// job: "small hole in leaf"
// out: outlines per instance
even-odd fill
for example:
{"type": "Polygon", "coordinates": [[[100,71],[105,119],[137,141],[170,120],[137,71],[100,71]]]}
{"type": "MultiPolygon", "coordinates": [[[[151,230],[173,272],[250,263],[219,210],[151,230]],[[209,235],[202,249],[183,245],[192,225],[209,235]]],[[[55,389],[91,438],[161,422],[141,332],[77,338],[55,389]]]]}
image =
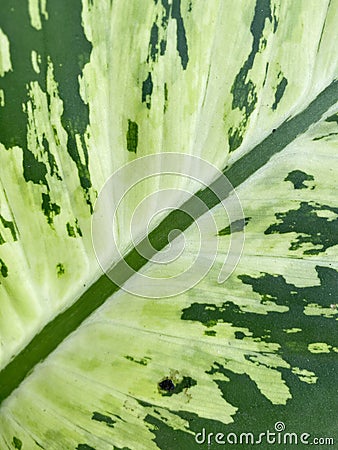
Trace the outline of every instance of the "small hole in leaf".
{"type": "Polygon", "coordinates": [[[168,378],[165,379],[158,383],[159,388],[162,390],[170,392],[171,391],[175,389],[175,386],[172,380],[168,378]]]}

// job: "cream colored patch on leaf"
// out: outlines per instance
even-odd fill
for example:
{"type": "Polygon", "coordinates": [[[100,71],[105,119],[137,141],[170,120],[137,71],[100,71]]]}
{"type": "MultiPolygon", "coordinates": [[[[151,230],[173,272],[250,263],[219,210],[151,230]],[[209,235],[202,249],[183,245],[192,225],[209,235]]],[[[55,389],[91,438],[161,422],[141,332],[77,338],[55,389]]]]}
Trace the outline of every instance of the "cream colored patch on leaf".
{"type": "Polygon", "coordinates": [[[42,20],[41,22],[42,17],[46,20],[48,19],[48,15],[46,7],[47,5],[47,0],[29,0],[29,4],[28,6],[31,24],[32,27],[38,30],[42,30],[42,20]]]}
{"type": "Polygon", "coordinates": [[[5,73],[11,70],[12,70],[12,66],[10,56],[10,48],[9,41],[7,37],[4,32],[0,29],[0,76],[4,76],[5,73]]]}
{"type": "Polygon", "coordinates": [[[306,305],[304,309],[304,314],[310,316],[315,316],[332,317],[338,314],[338,310],[334,309],[329,306],[325,308],[315,303],[311,303],[307,305],[306,305]]]}
{"type": "Polygon", "coordinates": [[[337,214],[332,211],[328,210],[319,210],[315,212],[318,217],[325,218],[330,222],[336,220],[337,218],[337,214]]]}
{"type": "Polygon", "coordinates": [[[309,384],[315,384],[317,381],[318,379],[319,378],[314,375],[316,374],[312,372],[305,369],[301,369],[297,367],[294,367],[291,372],[298,376],[299,380],[305,382],[309,384]]]}
{"type": "Polygon", "coordinates": [[[183,419],[177,415],[171,412],[166,409],[157,407],[150,407],[145,409],[148,413],[157,418],[168,426],[175,430],[181,430],[193,435],[194,433],[189,430],[189,422],[183,419]]]}
{"type": "Polygon", "coordinates": [[[288,329],[284,329],[283,331],[288,334],[293,333],[297,333],[303,331],[299,328],[292,328],[288,329]]]}
{"type": "Polygon", "coordinates": [[[308,345],[308,350],[312,353],[330,353],[330,351],[332,348],[332,346],[331,346],[326,343],[323,343],[320,342],[316,343],[312,343],[308,345]]]}
{"type": "Polygon", "coordinates": [[[31,54],[31,58],[32,66],[35,72],[39,74],[40,73],[40,69],[39,64],[41,62],[41,58],[35,50],[32,50],[31,54]]]}

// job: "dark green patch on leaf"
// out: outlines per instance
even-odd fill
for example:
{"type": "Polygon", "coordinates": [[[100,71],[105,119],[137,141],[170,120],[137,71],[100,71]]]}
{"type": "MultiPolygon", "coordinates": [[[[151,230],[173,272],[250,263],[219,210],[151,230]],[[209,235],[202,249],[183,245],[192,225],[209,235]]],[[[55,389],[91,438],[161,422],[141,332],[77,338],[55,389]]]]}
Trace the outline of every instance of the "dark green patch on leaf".
{"type": "Polygon", "coordinates": [[[14,446],[15,449],[20,450],[22,449],[22,441],[18,438],[14,436],[13,435],[13,440],[12,442],[14,446]]]}
{"type": "MultiPolygon", "coordinates": [[[[37,157],[27,148],[23,148],[23,172],[24,178],[27,182],[31,181],[35,184],[43,184],[47,186],[47,182],[46,177],[48,171],[45,164],[37,159],[37,157]]],[[[0,140],[2,137],[0,134],[0,140]]]]}
{"type": "Polygon", "coordinates": [[[181,61],[182,68],[185,70],[187,66],[189,60],[188,53],[188,47],[185,28],[183,18],[181,14],[181,0],[172,0],[172,10],[171,14],[172,18],[176,20],[176,26],[177,46],[177,50],[179,54],[181,61]]]}
{"type": "Polygon", "coordinates": [[[238,148],[241,144],[243,140],[243,133],[244,127],[241,128],[241,124],[237,127],[239,128],[230,127],[228,133],[228,138],[229,148],[230,152],[238,148]]]}
{"type": "Polygon", "coordinates": [[[306,202],[301,202],[300,207],[296,210],[290,210],[284,213],[276,213],[275,216],[279,222],[270,226],[264,233],[266,234],[279,233],[302,233],[291,243],[290,250],[297,250],[304,244],[311,244],[317,248],[304,250],[304,254],[315,255],[325,251],[331,247],[338,244],[338,208],[331,207],[327,205],[320,205],[315,203],[311,204],[306,202]]]}
{"type": "MultiPolygon", "coordinates": [[[[293,398],[288,401],[286,405],[274,405],[271,408],[271,402],[265,397],[261,393],[255,382],[245,373],[241,374],[235,373],[215,362],[215,369],[214,373],[219,373],[227,377],[230,381],[216,380],[215,382],[223,394],[225,400],[231,404],[235,405],[238,409],[234,418],[234,422],[220,428],[224,434],[228,434],[233,433],[239,437],[239,431],[253,432],[257,439],[263,429],[273,429],[276,422],[283,421],[286,425],[290,424],[290,431],[297,433],[299,437],[303,432],[303,428],[320,431],[321,430],[331,428],[328,424],[327,417],[318,417],[317,414],[320,410],[322,415],[326,409],[323,401],[317,393],[319,391],[324,393],[324,386],[310,385],[300,382],[293,374],[287,375],[286,371],[282,369],[282,374],[283,378],[287,378],[288,384],[293,386],[292,393],[293,398]],[[305,424],[303,415],[298,412],[309,407],[309,404],[317,413],[309,416],[305,424]]],[[[243,445],[231,446],[235,448],[255,448],[251,444],[243,445]]],[[[330,408],[335,402],[331,395],[330,404],[330,408]]],[[[323,374],[329,375],[329,371],[325,367],[323,374]]],[[[284,446],[282,444],[281,448],[294,448],[288,445],[284,446]]],[[[215,450],[221,447],[216,445],[215,450]]],[[[211,429],[210,431],[219,432],[216,430],[211,429]]]]}
{"type": "Polygon", "coordinates": [[[262,86],[264,87],[266,83],[267,77],[269,66],[269,62],[267,62],[266,65],[265,69],[265,73],[263,82],[262,86]]]}
{"type": "MultiPolygon", "coordinates": [[[[338,271],[327,267],[316,266],[316,270],[321,285],[306,287],[298,287],[285,281],[284,277],[278,275],[265,274],[258,278],[254,278],[247,275],[243,275],[239,276],[243,283],[251,285],[254,291],[260,294],[263,300],[266,298],[274,299],[278,305],[284,305],[295,308],[298,302],[297,312],[301,306],[304,306],[309,303],[317,303],[326,308],[331,303],[330,299],[334,298],[336,295],[335,285],[338,281],[338,271]]],[[[286,328],[298,328],[290,326],[286,328]]]]}
{"type": "Polygon", "coordinates": [[[59,146],[60,145],[60,141],[58,135],[57,128],[56,130],[55,126],[52,125],[53,134],[55,143],[59,146]]]}
{"type": "Polygon", "coordinates": [[[313,181],[314,179],[313,175],[308,174],[300,170],[295,170],[290,172],[289,172],[287,176],[284,180],[285,181],[289,181],[294,185],[294,189],[306,189],[309,187],[303,182],[308,181],[313,181]]]}
{"type": "Polygon", "coordinates": [[[0,215],[0,219],[3,226],[5,228],[9,229],[11,233],[13,241],[17,241],[17,236],[14,222],[6,220],[2,215],[0,215]]]}
{"type": "MultiPolygon", "coordinates": [[[[158,16],[156,16],[156,21],[153,23],[150,34],[149,47],[148,55],[147,59],[147,63],[151,62],[156,62],[159,51],[162,57],[165,53],[167,44],[166,37],[166,32],[169,20],[170,12],[170,6],[167,0],[162,0],[163,13],[160,21],[158,21],[158,16]]],[[[157,4],[157,2],[154,3],[157,4]]]]}
{"type": "Polygon", "coordinates": [[[167,43],[165,39],[162,39],[160,43],[160,54],[163,56],[165,54],[166,48],[167,43]]]}
{"type": "Polygon", "coordinates": [[[126,355],[125,358],[131,361],[141,365],[146,366],[149,362],[151,358],[147,357],[147,356],[143,358],[139,359],[133,358],[132,356],[126,355]]]}
{"type": "Polygon", "coordinates": [[[205,330],[204,333],[205,335],[210,336],[216,336],[216,334],[217,334],[215,330],[205,330]]]}
{"type": "Polygon", "coordinates": [[[162,24],[163,28],[166,28],[168,24],[170,12],[170,5],[168,0],[161,0],[161,3],[163,7],[164,11],[164,13],[162,19],[162,24]]]}
{"type": "Polygon", "coordinates": [[[251,51],[247,59],[237,75],[231,88],[231,92],[233,96],[232,109],[240,109],[244,114],[242,121],[236,128],[234,127],[229,130],[228,136],[230,152],[234,150],[240,146],[243,140],[243,134],[248,122],[257,102],[257,95],[255,85],[251,79],[248,79],[248,75],[253,66],[256,54],[260,51],[260,42],[262,37],[266,19],[272,20],[270,0],[257,0],[253,19],[250,28],[251,33],[253,37],[253,41],[251,51]]]}
{"type": "Polygon", "coordinates": [[[218,236],[223,236],[232,234],[230,233],[232,232],[238,232],[243,230],[244,228],[249,222],[251,218],[252,217],[246,217],[244,220],[242,219],[237,220],[231,223],[232,224],[228,226],[218,232],[218,236]]]}
{"type": "Polygon", "coordinates": [[[128,128],[126,137],[127,143],[127,151],[132,152],[136,153],[138,144],[138,124],[128,119],[128,128]]]}
{"type": "Polygon", "coordinates": [[[152,61],[156,61],[156,57],[158,52],[159,29],[157,24],[153,22],[153,25],[151,29],[150,39],[149,48],[149,54],[148,58],[150,57],[152,61]]]}
{"type": "Polygon", "coordinates": [[[78,224],[78,220],[76,219],[75,219],[75,223],[76,224],[72,225],[68,222],[67,221],[66,227],[68,235],[68,236],[76,238],[77,237],[82,237],[82,232],[78,224]]]}
{"type": "Polygon", "coordinates": [[[82,237],[82,232],[80,228],[78,223],[78,219],[75,219],[75,226],[78,236],[82,237]]]}
{"type": "MultiPolygon", "coordinates": [[[[178,429],[169,425],[166,419],[150,413],[144,419],[146,423],[150,425],[150,430],[155,436],[154,442],[155,442],[159,449],[168,450],[200,450],[198,449],[218,450],[223,447],[213,442],[209,445],[206,436],[205,445],[202,445],[196,442],[194,436],[196,433],[200,433],[204,427],[207,435],[210,431],[214,435],[223,431],[224,432],[226,425],[220,421],[202,418],[196,414],[186,411],[171,411],[174,415],[187,423],[187,431],[178,429]],[[190,430],[190,433],[185,432],[190,430]]],[[[250,415],[251,418],[257,416],[257,411],[255,415],[250,415]]],[[[152,405],[146,404],[143,406],[150,406],[152,405]]],[[[248,429],[243,427],[239,429],[248,429]]]]}
{"type": "Polygon", "coordinates": [[[78,447],[77,445],[76,450],[96,450],[96,449],[86,444],[78,444],[78,447]]]}
{"type": "Polygon", "coordinates": [[[208,328],[216,326],[218,322],[218,315],[214,313],[220,308],[215,305],[209,304],[204,304],[203,307],[199,308],[198,304],[194,304],[193,308],[194,312],[191,314],[187,312],[191,307],[184,309],[182,314],[181,319],[186,320],[191,320],[196,321],[196,316],[197,310],[200,316],[198,321],[208,328]]]}
{"type": "Polygon", "coordinates": [[[59,214],[60,214],[60,206],[55,203],[52,203],[49,194],[42,193],[42,209],[47,219],[48,224],[52,226],[53,224],[54,217],[59,214]]]}
{"type": "Polygon", "coordinates": [[[151,73],[149,71],[147,78],[143,81],[142,88],[142,102],[145,102],[148,109],[152,108],[151,107],[151,97],[153,90],[153,85],[151,73]]]}
{"type": "Polygon", "coordinates": [[[65,273],[65,269],[63,264],[62,263],[58,263],[56,267],[57,272],[57,276],[60,277],[65,273]]]}
{"type": "MultiPolygon", "coordinates": [[[[205,325],[210,318],[218,323],[227,323],[234,327],[248,331],[250,335],[248,339],[267,342],[278,343],[280,347],[278,351],[288,363],[296,367],[303,367],[316,373],[320,367],[320,358],[326,358],[325,354],[312,355],[308,348],[310,342],[324,342],[333,347],[338,345],[338,336],[336,330],[336,321],[334,316],[304,314],[305,308],[309,305],[317,304],[321,307],[328,308],[337,295],[338,271],[325,267],[317,266],[316,270],[320,284],[308,287],[298,287],[291,283],[287,283],[284,277],[280,275],[276,276],[266,273],[256,278],[246,275],[238,276],[243,283],[251,286],[254,292],[261,296],[261,303],[265,303],[266,299],[273,301],[277,304],[289,308],[284,312],[269,311],[267,315],[243,310],[231,301],[226,301],[219,305],[194,303],[182,310],[181,319],[199,322],[205,325]],[[302,330],[298,333],[285,333],[285,328],[298,328],[302,330]]],[[[237,339],[244,337],[244,332],[236,332],[241,334],[235,335],[237,339]]],[[[331,352],[331,360],[335,358],[335,352],[331,352]]]]}
{"type": "Polygon", "coordinates": [[[91,419],[95,421],[102,422],[103,422],[109,427],[113,428],[115,423],[117,423],[109,416],[105,415],[98,412],[93,412],[92,418],[91,419]]]}
{"type": "Polygon", "coordinates": [[[240,340],[244,339],[245,335],[246,336],[243,332],[237,331],[235,333],[235,338],[240,340]]]}
{"type": "Polygon", "coordinates": [[[76,237],[76,234],[73,226],[68,222],[67,222],[66,226],[68,235],[71,237],[76,237]]]}
{"type": "Polygon", "coordinates": [[[168,88],[167,83],[164,83],[164,103],[163,112],[165,113],[167,109],[168,103],[168,88]]]}
{"type": "Polygon", "coordinates": [[[8,275],[8,268],[5,263],[1,258],[0,260],[0,272],[1,274],[5,279],[8,275]]]}
{"type": "Polygon", "coordinates": [[[40,448],[44,450],[50,450],[48,449],[47,449],[40,444],[40,443],[35,440],[34,439],[34,443],[40,448]]]}
{"type": "MultiPolygon", "coordinates": [[[[10,221],[11,220],[6,220],[0,213],[0,220],[4,228],[8,228],[10,230],[12,237],[13,241],[17,241],[18,239],[16,234],[15,223],[10,221]]],[[[6,240],[0,232],[0,245],[5,244],[6,242],[6,240]]]]}
{"type": "Polygon", "coordinates": [[[193,435],[187,433],[181,430],[176,429],[171,426],[167,423],[165,419],[161,420],[159,417],[148,414],[144,419],[145,423],[149,424],[151,432],[155,436],[154,440],[157,445],[159,449],[167,450],[171,450],[175,449],[180,450],[190,450],[199,448],[200,446],[194,445],[194,439],[193,435]]]}
{"type": "Polygon", "coordinates": [[[282,97],[283,96],[288,83],[287,79],[283,76],[279,83],[278,84],[276,89],[275,94],[274,102],[272,106],[272,110],[276,110],[277,107],[282,97]]]}
{"type": "Polygon", "coordinates": [[[333,122],[337,124],[338,124],[338,113],[335,113],[335,114],[331,116],[326,119],[326,122],[333,122]]]}
{"type": "Polygon", "coordinates": [[[332,136],[337,136],[338,134],[337,132],[333,132],[320,136],[313,138],[313,141],[317,141],[322,140],[328,138],[332,136]]]}
{"type": "MultiPolygon", "coordinates": [[[[185,70],[187,66],[189,58],[188,55],[188,47],[185,28],[183,18],[181,12],[181,0],[174,0],[170,3],[166,0],[161,0],[162,10],[162,14],[160,15],[156,14],[156,17],[152,25],[150,33],[149,46],[148,55],[146,61],[149,66],[149,70],[147,78],[142,82],[142,102],[146,104],[147,108],[151,109],[151,98],[153,90],[152,72],[154,64],[158,59],[159,55],[163,56],[165,54],[167,47],[167,29],[170,17],[176,21],[176,46],[181,62],[183,70],[185,70]]],[[[166,105],[167,101],[165,99],[164,112],[166,109],[166,105]]]]}
{"type": "Polygon", "coordinates": [[[278,19],[276,13],[276,5],[274,6],[273,19],[273,33],[276,33],[278,26],[278,22],[279,24],[278,19]]]}
{"type": "Polygon", "coordinates": [[[49,144],[47,139],[44,136],[42,141],[45,152],[46,154],[47,152],[48,161],[50,169],[50,175],[52,176],[56,176],[56,178],[60,181],[62,181],[62,179],[60,175],[59,174],[59,170],[54,156],[51,152],[49,148],[49,144]]]}
{"type": "MultiPolygon", "coordinates": [[[[166,32],[169,20],[170,12],[170,6],[168,2],[168,0],[161,0],[162,5],[163,9],[163,13],[161,22],[161,26],[164,32],[166,32]]],[[[162,57],[165,53],[167,45],[166,37],[165,33],[165,37],[162,38],[160,44],[160,54],[162,57]]]]}
{"type": "MultiPolygon", "coordinates": [[[[28,118],[26,110],[22,105],[26,105],[29,100],[28,88],[32,82],[37,82],[43,92],[47,93],[47,75],[48,60],[51,61],[60,96],[63,102],[63,110],[61,121],[67,133],[67,149],[68,153],[76,165],[81,186],[84,191],[86,201],[92,210],[91,202],[88,191],[91,186],[89,170],[88,154],[84,138],[89,121],[89,107],[83,101],[80,94],[79,81],[84,66],[89,60],[91,46],[84,33],[81,17],[82,7],[81,1],[74,0],[70,9],[68,1],[62,0],[48,4],[48,20],[43,20],[42,30],[38,31],[31,26],[28,8],[14,7],[12,0],[3,0],[0,21],[0,27],[8,37],[11,45],[11,58],[13,69],[0,79],[0,88],[11,101],[6,102],[5,106],[0,109],[0,140],[6,148],[18,146],[23,150],[23,175],[25,179],[39,185],[43,184],[48,192],[49,188],[46,178],[48,171],[46,165],[35,154],[36,148],[28,148],[27,135],[28,118]],[[41,58],[39,75],[34,71],[31,61],[31,52],[33,48],[41,58]],[[77,147],[75,135],[79,135],[82,146],[81,157],[77,147]],[[54,38],[59,35],[62,28],[62,36],[59,40],[54,38]]],[[[57,170],[54,158],[45,145],[51,172],[57,176],[57,170]]],[[[50,102],[47,94],[47,101],[50,102]]]]}

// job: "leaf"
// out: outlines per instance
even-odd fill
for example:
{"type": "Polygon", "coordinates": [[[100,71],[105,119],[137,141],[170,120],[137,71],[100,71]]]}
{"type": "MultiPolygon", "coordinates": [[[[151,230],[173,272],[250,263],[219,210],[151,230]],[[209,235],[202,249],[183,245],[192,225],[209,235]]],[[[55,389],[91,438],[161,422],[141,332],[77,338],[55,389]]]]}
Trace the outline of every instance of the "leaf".
{"type": "MultiPolygon", "coordinates": [[[[29,2],[27,9],[4,1],[1,22],[0,85],[1,199],[0,204],[1,342],[1,448],[140,449],[199,448],[205,431],[205,444],[217,448],[216,433],[223,433],[228,444],[245,444],[239,434],[284,430],[289,433],[310,433],[309,440],[335,437],[333,416],[338,407],[334,375],[338,348],[336,328],[337,242],[337,207],[334,194],[338,100],[337,61],[334,57],[336,2],[294,2],[202,2],[174,1],[124,2],[29,2]],[[187,177],[165,174],[168,164],[144,166],[145,173],[161,174],[140,182],[122,201],[114,231],[125,259],[137,273],[121,289],[102,274],[92,247],[91,221],[97,196],[110,174],[132,161],[170,161],[167,152],[181,162],[179,154],[190,155],[180,167],[187,177]],[[138,253],[127,230],[138,205],[147,205],[134,230],[136,243],[146,235],[149,217],[164,206],[152,194],[163,189],[174,212],[154,217],[148,235],[157,252],[155,263],[138,253]],[[170,279],[191,265],[198,270],[206,261],[212,267],[199,283],[187,291],[176,281],[180,293],[170,298],[155,288],[158,278],[170,279]],[[246,219],[227,217],[234,197],[214,174],[194,171],[193,156],[202,158],[224,172],[237,191],[246,219]],[[240,236],[244,225],[246,246],[232,275],[223,284],[218,282],[232,240],[240,236]],[[184,231],[186,249],[172,264],[164,264],[170,230],[184,231]],[[138,297],[140,276],[148,277],[145,286],[150,295],[138,297]],[[181,211],[186,207],[197,213],[194,221],[181,211]],[[141,159],[160,152],[160,159],[141,159]],[[213,189],[227,198],[218,198],[213,189]]],[[[117,252],[108,253],[113,267],[110,275],[118,274],[122,263],[117,252]]],[[[117,190],[124,192],[130,180],[121,176],[117,190]]],[[[181,235],[171,242],[170,250],[181,250],[181,235]]],[[[119,192],[112,190],[112,207],[116,206],[119,192]]],[[[292,438],[279,432],[279,439],[292,438]]]]}

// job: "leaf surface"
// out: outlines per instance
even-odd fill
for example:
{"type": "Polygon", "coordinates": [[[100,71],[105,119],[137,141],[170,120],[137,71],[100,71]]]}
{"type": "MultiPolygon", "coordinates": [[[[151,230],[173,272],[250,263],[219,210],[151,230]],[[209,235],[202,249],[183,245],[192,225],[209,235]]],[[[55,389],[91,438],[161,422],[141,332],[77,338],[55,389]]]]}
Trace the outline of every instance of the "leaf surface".
{"type": "MultiPolygon", "coordinates": [[[[263,432],[283,420],[289,431],[333,435],[335,426],[326,419],[338,409],[333,375],[337,365],[336,301],[337,269],[337,206],[335,202],[337,114],[337,59],[335,53],[337,2],[224,2],[148,1],[141,7],[139,1],[85,2],[29,2],[26,8],[3,1],[0,40],[0,140],[1,144],[0,261],[2,398],[0,436],[1,448],[96,448],[169,449],[173,438],[183,448],[200,448],[193,436],[204,428],[212,432],[263,432]],[[195,179],[164,175],[147,180],[126,198],[118,213],[116,229],[119,244],[126,254],[132,248],[127,230],[134,210],[151,192],[173,187],[173,206],[180,207],[183,190],[203,199],[210,210],[185,231],[186,252],[168,267],[131,258],[140,273],[150,278],[169,277],[189,266],[200,250],[198,226],[206,223],[206,244],[220,246],[210,273],[190,290],[171,298],[137,297],[115,288],[101,273],[92,248],[90,225],[96,197],[110,174],[130,160],[167,151],[194,155],[205,159],[224,172],[235,187],[245,213],[245,248],[235,272],[223,283],[217,282],[232,236],[241,231],[231,227],[223,208],[195,179]],[[300,412],[310,408],[316,412],[305,420],[300,412]],[[207,224],[213,215],[218,232],[207,224]],[[54,39],[63,29],[62,40],[54,39]]],[[[168,217],[154,222],[152,235],[162,250],[167,231],[180,225],[168,217]]],[[[138,223],[137,236],[143,238],[147,222],[138,223]]],[[[125,286],[134,287],[132,277],[125,286]]],[[[121,189],[129,181],[121,179],[121,189]]]]}

